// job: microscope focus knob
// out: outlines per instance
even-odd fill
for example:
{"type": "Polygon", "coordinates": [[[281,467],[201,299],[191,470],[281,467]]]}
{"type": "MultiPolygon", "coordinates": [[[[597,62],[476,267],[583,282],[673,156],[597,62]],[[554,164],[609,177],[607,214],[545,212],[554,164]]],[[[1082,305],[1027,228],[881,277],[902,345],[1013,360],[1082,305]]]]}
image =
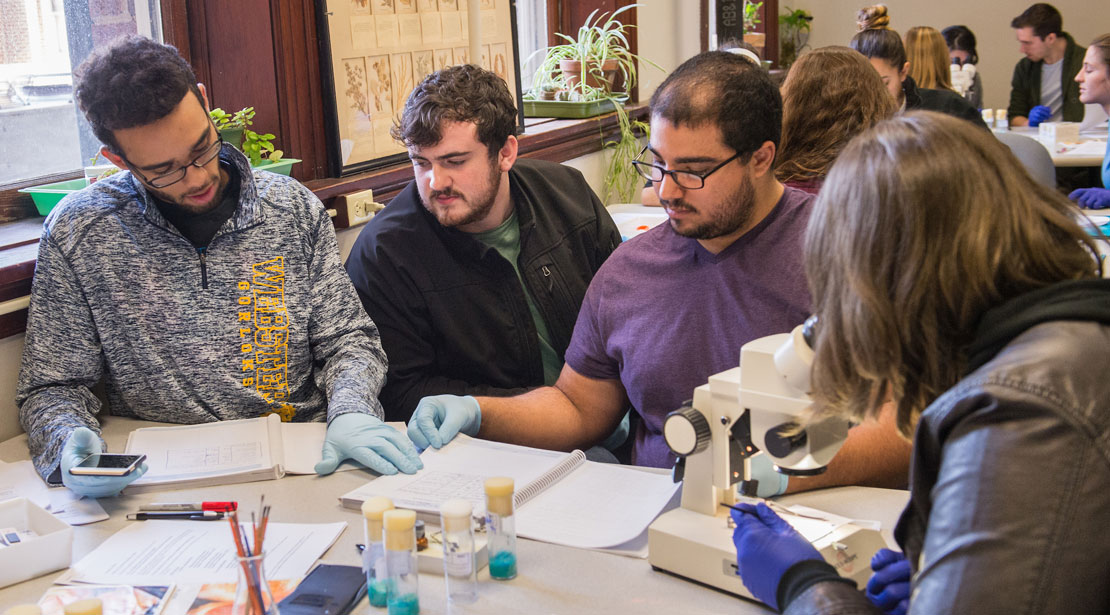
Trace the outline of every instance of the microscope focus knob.
{"type": "Polygon", "coordinates": [[[785,423],[768,431],[764,437],[765,451],[773,457],[781,459],[786,457],[797,449],[805,445],[807,441],[807,434],[804,430],[792,435],[785,435],[784,432],[796,426],[792,423],[785,423]]]}
{"type": "Polygon", "coordinates": [[[712,436],[708,422],[704,415],[699,411],[691,406],[686,406],[667,414],[663,426],[663,434],[668,445],[675,454],[681,457],[685,457],[705,450],[709,444],[712,436]]]}

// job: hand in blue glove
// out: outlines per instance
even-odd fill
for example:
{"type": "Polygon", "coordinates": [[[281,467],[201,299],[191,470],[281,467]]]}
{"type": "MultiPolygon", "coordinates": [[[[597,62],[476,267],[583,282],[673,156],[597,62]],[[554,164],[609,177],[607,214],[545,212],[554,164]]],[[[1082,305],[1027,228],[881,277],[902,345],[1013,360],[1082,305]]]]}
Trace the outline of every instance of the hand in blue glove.
{"type": "Polygon", "coordinates": [[[423,467],[419,454],[409,439],[374,416],[356,412],[350,412],[333,418],[327,428],[321,461],[316,464],[314,469],[318,475],[327,475],[333,472],[342,460],[352,459],[383,475],[397,474],[398,470],[407,474],[414,473],[423,467]]]}
{"type": "Polygon", "coordinates": [[[778,610],[777,593],[782,576],[795,564],[809,560],[823,560],[818,551],[790,525],[762,502],[757,505],[741,503],[736,506],[744,511],[734,510],[730,513],[736,524],[733,540],[736,547],[739,573],[746,588],[759,600],[778,610]]]}
{"type": "Polygon", "coordinates": [[[887,615],[907,615],[910,593],[911,567],[904,554],[883,548],[876,552],[871,561],[873,574],[869,580],[866,589],[866,597],[887,615]]]}
{"type": "Polygon", "coordinates": [[[1076,202],[1081,208],[1090,209],[1103,209],[1110,208],[1110,189],[1098,188],[1082,188],[1072,191],[1067,197],[1076,202]]]}
{"type": "Polygon", "coordinates": [[[764,453],[752,457],[750,461],[750,467],[752,478],[758,481],[756,496],[763,498],[773,497],[785,493],[788,485],[788,476],[778,472],[774,469],[774,461],[768,454],[764,453]]]}
{"type": "Polygon", "coordinates": [[[123,488],[143,475],[149,469],[145,461],[137,469],[124,476],[98,476],[70,474],[69,470],[90,455],[103,452],[103,442],[96,433],[84,426],[73,431],[65,443],[60,456],[61,474],[63,484],[73,492],[85,497],[96,498],[118,495],[123,488]]]}
{"type": "Polygon", "coordinates": [[[481,422],[481,408],[476,399],[471,396],[437,395],[422,398],[408,423],[408,436],[417,447],[423,450],[431,447],[440,448],[451,440],[460,432],[473,437],[478,433],[481,422]]]}
{"type": "Polygon", "coordinates": [[[1036,127],[1041,123],[1051,118],[1052,113],[1050,108],[1044,105],[1036,105],[1030,111],[1028,117],[1028,125],[1031,127],[1036,127]]]}

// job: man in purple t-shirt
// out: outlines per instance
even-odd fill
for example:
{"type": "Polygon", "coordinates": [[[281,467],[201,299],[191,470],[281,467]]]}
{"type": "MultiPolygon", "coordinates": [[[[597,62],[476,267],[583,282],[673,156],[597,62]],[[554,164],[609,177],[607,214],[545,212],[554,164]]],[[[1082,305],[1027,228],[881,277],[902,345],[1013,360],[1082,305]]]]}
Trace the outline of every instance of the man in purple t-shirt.
{"type": "MultiPolygon", "coordinates": [[[[637,168],[655,187],[670,221],[620,246],[593,278],[583,303],[557,384],[510,398],[437,396],[421,399],[407,429],[417,447],[441,446],[459,433],[544,448],[565,450],[592,446],[612,431],[628,403],[641,415],[634,451],[635,464],[666,467],[675,461],[660,433],[665,415],[680,406],[710,375],[737,366],[742,344],[770,334],[788,332],[809,314],[810,304],[802,262],[802,242],[813,196],[784,186],[773,177],[773,165],[781,131],[781,97],[765,72],[733,54],[709,51],[686,61],[665,80],[652,97],[650,150],[655,163],[637,162],[637,168]]],[[[791,480],[791,491],[838,484],[905,485],[910,449],[890,421],[856,427],[825,475],[791,480]]],[[[756,469],[761,495],[776,495],[788,487],[767,462],[756,469]]]]}

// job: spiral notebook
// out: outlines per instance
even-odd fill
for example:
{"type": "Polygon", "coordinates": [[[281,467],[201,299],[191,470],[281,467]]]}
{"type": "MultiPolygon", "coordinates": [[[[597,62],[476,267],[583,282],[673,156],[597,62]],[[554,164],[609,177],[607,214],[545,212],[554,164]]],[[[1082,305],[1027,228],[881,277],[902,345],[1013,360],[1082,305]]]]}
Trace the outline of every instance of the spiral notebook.
{"type": "Polygon", "coordinates": [[[582,451],[564,453],[488,441],[460,435],[441,449],[427,449],[421,456],[425,468],[413,475],[396,475],[380,477],[340,497],[341,505],[357,510],[368,497],[389,496],[398,508],[408,508],[429,516],[437,523],[439,506],[445,500],[459,498],[471,500],[476,515],[484,514],[484,480],[492,476],[510,476],[515,481],[516,531],[520,537],[580,548],[607,548],[630,542],[639,536],[670,501],[677,488],[669,472],[588,461],[582,451]]]}

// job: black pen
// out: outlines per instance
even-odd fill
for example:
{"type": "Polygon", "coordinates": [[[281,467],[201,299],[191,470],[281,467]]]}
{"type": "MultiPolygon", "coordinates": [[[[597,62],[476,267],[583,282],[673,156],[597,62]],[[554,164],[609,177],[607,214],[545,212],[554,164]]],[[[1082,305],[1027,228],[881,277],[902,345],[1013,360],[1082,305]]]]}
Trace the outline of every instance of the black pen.
{"type": "Polygon", "coordinates": [[[191,511],[170,512],[142,512],[132,513],[127,515],[127,520],[140,520],[138,521],[165,519],[192,520],[210,521],[222,519],[225,513],[212,511],[191,511]]]}

